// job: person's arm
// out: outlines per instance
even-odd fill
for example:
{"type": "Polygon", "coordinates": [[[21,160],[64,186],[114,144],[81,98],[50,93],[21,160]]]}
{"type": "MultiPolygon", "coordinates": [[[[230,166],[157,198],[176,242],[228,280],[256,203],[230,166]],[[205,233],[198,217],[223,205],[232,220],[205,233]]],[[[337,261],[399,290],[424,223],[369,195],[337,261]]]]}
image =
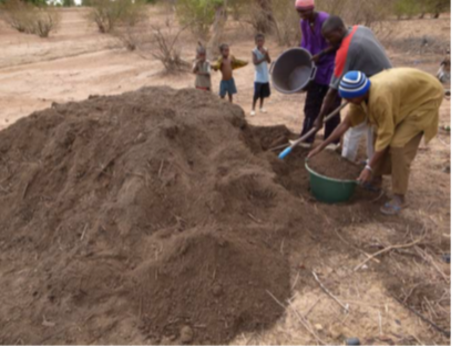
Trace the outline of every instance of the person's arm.
{"type": "Polygon", "coordinates": [[[222,57],[218,59],[215,63],[211,65],[211,68],[215,71],[217,71],[221,69],[222,65],[222,57]]]}
{"type": "Polygon", "coordinates": [[[335,88],[330,87],[325,97],[319,114],[314,124],[314,125],[319,131],[323,126],[323,122],[325,115],[327,115],[329,111],[331,111],[336,100],[336,97],[338,92],[335,88]]]}
{"type": "Polygon", "coordinates": [[[377,123],[377,137],[375,147],[375,153],[368,164],[363,170],[359,176],[358,181],[363,184],[367,182],[371,181],[374,171],[377,167],[377,165],[382,159],[391,143],[394,136],[395,126],[392,114],[391,101],[392,103],[392,95],[389,95],[385,98],[381,98],[376,101],[377,104],[374,109],[374,117],[377,123]]]}
{"type": "Polygon", "coordinates": [[[237,59],[233,56],[231,56],[231,60],[232,68],[233,70],[241,68],[247,65],[249,64],[247,63],[249,62],[238,59],[237,59]]]}
{"type": "Polygon", "coordinates": [[[317,54],[316,54],[312,57],[312,61],[313,61],[317,64],[322,57],[328,54],[335,52],[335,48],[331,46],[328,47],[317,54]]]}
{"type": "Polygon", "coordinates": [[[374,171],[377,165],[382,159],[383,157],[386,153],[386,147],[384,150],[378,151],[375,152],[372,158],[363,170],[357,180],[362,184],[364,184],[371,181],[372,180],[374,171]]]}
{"type": "Polygon", "coordinates": [[[198,60],[196,60],[193,66],[192,72],[195,74],[199,73],[198,72],[198,60]]]}
{"type": "Polygon", "coordinates": [[[349,116],[348,116],[341,122],[343,123],[339,124],[329,137],[313,150],[308,154],[308,158],[312,158],[313,157],[322,151],[330,144],[335,141],[339,139],[349,130],[352,125],[349,116]]]}
{"type": "Polygon", "coordinates": [[[267,49],[265,49],[265,58],[268,63],[271,63],[271,59],[270,57],[269,50],[267,49]]]}
{"type": "Polygon", "coordinates": [[[260,65],[260,64],[265,62],[271,63],[271,60],[268,54],[268,51],[266,51],[265,55],[262,59],[258,59],[256,54],[253,51],[252,54],[252,61],[254,64],[255,65],[260,65]]]}

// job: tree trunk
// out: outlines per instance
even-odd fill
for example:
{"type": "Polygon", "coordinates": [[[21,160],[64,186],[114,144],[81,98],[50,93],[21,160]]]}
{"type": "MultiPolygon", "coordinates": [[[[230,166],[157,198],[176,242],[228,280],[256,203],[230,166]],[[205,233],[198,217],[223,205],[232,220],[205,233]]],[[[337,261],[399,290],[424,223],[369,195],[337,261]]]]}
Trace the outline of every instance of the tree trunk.
{"type": "Polygon", "coordinates": [[[272,32],[274,27],[275,27],[275,20],[273,15],[273,11],[272,7],[271,0],[256,0],[256,2],[262,13],[260,15],[259,13],[259,18],[257,21],[257,31],[258,31],[265,34],[270,33],[272,32]]]}
{"type": "Polygon", "coordinates": [[[215,20],[212,26],[212,33],[211,38],[208,44],[209,50],[213,57],[219,54],[218,46],[219,46],[222,35],[224,31],[225,23],[227,19],[227,0],[224,0],[224,3],[216,8],[215,20]]]}

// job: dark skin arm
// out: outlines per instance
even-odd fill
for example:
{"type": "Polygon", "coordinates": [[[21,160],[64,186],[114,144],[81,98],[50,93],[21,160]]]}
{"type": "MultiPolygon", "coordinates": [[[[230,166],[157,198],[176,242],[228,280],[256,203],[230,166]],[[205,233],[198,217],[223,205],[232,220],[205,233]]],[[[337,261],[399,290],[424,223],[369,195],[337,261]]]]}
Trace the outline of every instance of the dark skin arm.
{"type": "Polygon", "coordinates": [[[200,72],[199,69],[198,63],[201,63],[199,62],[201,61],[197,60],[192,72],[197,75],[203,75],[207,76],[211,75],[207,72],[200,72]]]}
{"type": "Polygon", "coordinates": [[[318,154],[330,144],[335,141],[339,139],[350,129],[351,125],[351,123],[349,117],[347,116],[336,128],[331,134],[329,137],[313,150],[308,154],[308,158],[311,158],[318,154]]]}
{"type": "Polygon", "coordinates": [[[254,65],[258,65],[265,61],[268,61],[266,62],[271,63],[271,59],[270,59],[268,51],[265,51],[265,50],[261,52],[265,54],[264,58],[263,58],[259,60],[254,53],[252,53],[253,63],[254,65]]]}
{"type": "Polygon", "coordinates": [[[373,177],[373,170],[375,170],[378,164],[387,152],[387,147],[386,149],[376,152],[375,153],[371,160],[370,159],[369,165],[372,169],[372,171],[369,171],[371,170],[365,168],[361,173],[358,179],[358,181],[362,184],[366,183],[371,181],[373,177]]]}
{"type": "Polygon", "coordinates": [[[335,48],[331,46],[329,47],[317,54],[312,57],[312,61],[317,64],[319,62],[320,58],[327,54],[329,54],[335,51],[335,48]]]}
{"type": "Polygon", "coordinates": [[[321,110],[317,119],[314,124],[314,125],[318,130],[322,128],[323,124],[323,120],[326,114],[327,115],[333,108],[333,106],[336,99],[337,90],[332,88],[330,88],[327,93],[324,100],[321,110]]]}
{"type": "MultiPolygon", "coordinates": [[[[328,138],[308,154],[308,158],[311,158],[318,154],[330,144],[342,136],[349,130],[351,126],[351,122],[348,115],[344,120],[333,132],[328,138]]],[[[387,148],[376,152],[370,161],[369,165],[372,169],[372,171],[368,169],[364,168],[357,180],[362,184],[366,183],[371,181],[373,177],[373,171],[386,153],[387,152],[387,148]]]]}

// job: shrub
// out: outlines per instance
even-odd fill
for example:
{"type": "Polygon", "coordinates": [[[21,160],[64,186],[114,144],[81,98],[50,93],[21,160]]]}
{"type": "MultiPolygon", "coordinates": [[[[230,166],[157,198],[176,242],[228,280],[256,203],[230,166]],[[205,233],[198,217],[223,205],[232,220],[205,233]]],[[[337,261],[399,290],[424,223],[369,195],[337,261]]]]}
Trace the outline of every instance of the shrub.
{"type": "Polygon", "coordinates": [[[207,40],[209,33],[211,27],[215,21],[216,17],[216,10],[225,4],[225,0],[178,0],[176,4],[176,12],[181,25],[188,26],[193,33],[198,37],[204,40],[207,40]]]}
{"type": "Polygon", "coordinates": [[[96,24],[100,33],[109,33],[113,31],[116,26],[133,26],[140,22],[146,18],[146,11],[145,2],[141,0],[136,0],[133,2],[130,0],[117,0],[113,1],[109,0],[91,0],[85,3],[92,8],[91,9],[88,15],[88,19],[96,24]]]}
{"type": "Polygon", "coordinates": [[[34,34],[44,38],[48,37],[51,31],[57,28],[60,22],[60,13],[55,9],[48,6],[37,7],[30,3],[19,1],[21,0],[9,0],[2,6],[3,18],[7,24],[18,31],[23,33],[34,34]]]}

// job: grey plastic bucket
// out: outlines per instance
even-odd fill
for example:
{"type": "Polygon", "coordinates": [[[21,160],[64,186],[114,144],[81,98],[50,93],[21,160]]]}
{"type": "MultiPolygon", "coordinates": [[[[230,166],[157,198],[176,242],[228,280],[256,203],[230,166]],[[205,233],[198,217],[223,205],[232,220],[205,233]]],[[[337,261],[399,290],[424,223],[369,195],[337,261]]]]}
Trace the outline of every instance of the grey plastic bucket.
{"type": "Polygon", "coordinates": [[[315,65],[312,61],[312,56],[310,52],[302,48],[291,48],[280,55],[271,68],[271,76],[274,88],[280,92],[286,94],[291,94],[304,91],[303,90],[315,76],[317,70],[315,65]]]}

